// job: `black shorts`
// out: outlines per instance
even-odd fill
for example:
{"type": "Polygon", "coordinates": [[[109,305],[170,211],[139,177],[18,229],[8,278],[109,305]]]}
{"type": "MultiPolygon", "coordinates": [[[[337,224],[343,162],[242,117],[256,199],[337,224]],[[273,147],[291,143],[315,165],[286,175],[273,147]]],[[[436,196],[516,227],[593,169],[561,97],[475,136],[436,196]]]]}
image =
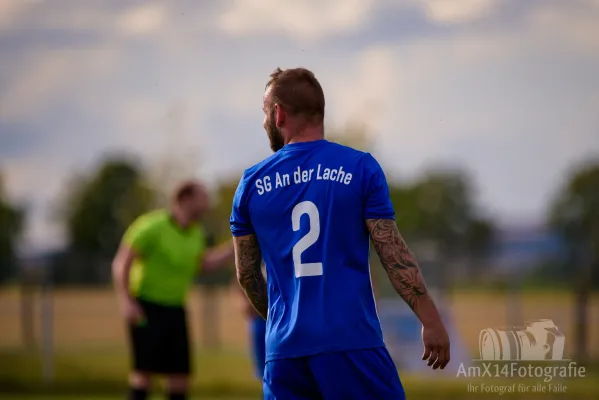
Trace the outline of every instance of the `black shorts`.
{"type": "Polygon", "coordinates": [[[146,320],[144,325],[128,325],[131,345],[133,367],[134,371],[162,374],[190,374],[191,370],[190,355],[190,347],[185,307],[165,306],[141,300],[137,300],[145,312],[146,320]]]}

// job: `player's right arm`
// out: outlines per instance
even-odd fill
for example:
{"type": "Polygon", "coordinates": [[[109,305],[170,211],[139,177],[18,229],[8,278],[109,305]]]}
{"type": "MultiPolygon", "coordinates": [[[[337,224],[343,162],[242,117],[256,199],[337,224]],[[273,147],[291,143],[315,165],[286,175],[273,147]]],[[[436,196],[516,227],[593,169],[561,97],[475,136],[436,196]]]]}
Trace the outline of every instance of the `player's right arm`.
{"type": "Polygon", "coordinates": [[[383,171],[371,155],[366,155],[364,169],[364,194],[365,198],[364,211],[365,223],[376,251],[385,270],[392,284],[397,292],[410,307],[423,325],[423,343],[425,347],[423,357],[433,369],[444,368],[450,360],[449,338],[438,311],[426,288],[425,282],[415,257],[400,234],[394,219],[394,211],[389,196],[389,189],[383,171]]]}
{"type": "Polygon", "coordinates": [[[116,295],[125,318],[132,323],[138,323],[142,321],[144,317],[141,308],[135,299],[131,295],[129,282],[131,269],[134,262],[143,252],[148,250],[153,238],[153,225],[147,219],[142,216],[129,227],[125,234],[118,250],[113,260],[112,267],[113,279],[116,295]]]}
{"type": "Polygon", "coordinates": [[[258,314],[266,320],[268,312],[268,294],[266,280],[262,272],[262,255],[258,240],[252,225],[247,202],[245,173],[238,186],[233,200],[232,211],[230,219],[230,224],[235,252],[235,263],[238,281],[247,298],[258,314]]]}

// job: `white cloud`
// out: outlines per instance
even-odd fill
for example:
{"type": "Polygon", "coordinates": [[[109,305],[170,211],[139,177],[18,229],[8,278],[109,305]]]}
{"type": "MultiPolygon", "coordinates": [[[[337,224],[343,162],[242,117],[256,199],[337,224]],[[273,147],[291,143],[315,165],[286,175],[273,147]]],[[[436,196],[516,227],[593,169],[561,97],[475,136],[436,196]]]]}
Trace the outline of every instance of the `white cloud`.
{"type": "Polygon", "coordinates": [[[102,2],[85,2],[73,1],[65,4],[64,0],[59,5],[54,1],[32,0],[0,0],[0,30],[8,30],[14,28],[26,29],[33,28],[37,30],[54,30],[88,32],[93,31],[115,33],[115,17],[119,15],[120,10],[104,8],[102,2]]]}
{"type": "Polygon", "coordinates": [[[336,124],[342,124],[346,121],[361,122],[367,122],[375,132],[385,127],[385,121],[391,113],[390,102],[396,94],[395,90],[397,86],[398,72],[395,67],[396,60],[393,48],[388,46],[377,46],[368,49],[354,56],[351,64],[324,75],[323,85],[328,93],[328,107],[329,115],[336,124]]]}
{"type": "Polygon", "coordinates": [[[425,9],[428,17],[433,20],[442,23],[459,23],[468,22],[485,16],[491,13],[498,4],[500,0],[413,0],[425,9]]]}
{"type": "MultiPolygon", "coordinates": [[[[18,75],[11,80],[7,89],[0,94],[0,118],[9,120],[22,119],[27,119],[44,111],[44,109],[55,104],[56,99],[65,94],[72,97],[80,95],[81,88],[78,84],[86,85],[101,82],[115,66],[118,59],[114,47],[100,47],[84,50],[66,49],[45,51],[35,54],[26,65],[21,68],[18,75]],[[94,78],[89,81],[86,76],[94,78]]],[[[80,96],[82,101],[92,102],[97,99],[80,96]]]]}
{"type": "Polygon", "coordinates": [[[49,57],[46,54],[37,56],[29,65],[25,66],[20,78],[12,82],[8,89],[0,96],[0,117],[10,119],[24,117],[31,111],[35,112],[35,108],[45,101],[47,95],[60,88],[64,78],[66,78],[69,66],[69,60],[59,57],[49,57]]]}
{"type": "Polygon", "coordinates": [[[541,8],[534,10],[530,18],[533,29],[535,29],[547,39],[554,41],[554,43],[565,43],[570,47],[574,46],[584,50],[599,51],[599,2],[589,9],[563,6],[557,6],[541,8]]]}
{"type": "Polygon", "coordinates": [[[13,0],[0,0],[0,30],[6,30],[15,25],[19,19],[20,15],[25,11],[28,6],[30,6],[30,2],[25,1],[13,0]]]}
{"type": "Polygon", "coordinates": [[[498,0],[415,0],[423,6],[429,18],[435,21],[443,23],[459,23],[466,22],[488,15],[497,6],[498,0]]]}
{"type": "Polygon", "coordinates": [[[167,8],[164,3],[151,2],[146,4],[135,6],[126,11],[118,17],[117,25],[125,32],[136,35],[144,35],[154,33],[164,27],[168,17],[167,8]]]}
{"type": "Polygon", "coordinates": [[[234,0],[219,18],[219,27],[225,32],[234,36],[243,36],[249,34],[273,34],[280,33],[288,35],[295,39],[312,41],[332,35],[353,31],[367,23],[374,4],[373,0],[307,0],[299,2],[292,0],[234,0]]]}

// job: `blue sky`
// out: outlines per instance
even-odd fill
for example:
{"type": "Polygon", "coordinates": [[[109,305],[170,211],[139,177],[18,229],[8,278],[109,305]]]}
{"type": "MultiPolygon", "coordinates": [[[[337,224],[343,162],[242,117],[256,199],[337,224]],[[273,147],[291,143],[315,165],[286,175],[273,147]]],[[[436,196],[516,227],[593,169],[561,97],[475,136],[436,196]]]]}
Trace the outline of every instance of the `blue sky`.
{"type": "Polygon", "coordinates": [[[465,168],[472,174],[481,206],[501,222],[543,217],[549,200],[572,165],[599,152],[599,0],[297,0],[154,1],[0,0],[0,164],[12,198],[33,205],[26,239],[35,245],[45,245],[60,239],[60,228],[48,218],[70,176],[94,165],[104,155],[113,150],[133,151],[155,164],[169,154],[186,163],[180,174],[191,172],[210,181],[232,176],[270,154],[262,123],[261,101],[265,82],[273,68],[303,66],[313,69],[325,89],[329,124],[367,123],[377,143],[376,153],[389,175],[409,178],[434,165],[449,165],[465,168]]]}

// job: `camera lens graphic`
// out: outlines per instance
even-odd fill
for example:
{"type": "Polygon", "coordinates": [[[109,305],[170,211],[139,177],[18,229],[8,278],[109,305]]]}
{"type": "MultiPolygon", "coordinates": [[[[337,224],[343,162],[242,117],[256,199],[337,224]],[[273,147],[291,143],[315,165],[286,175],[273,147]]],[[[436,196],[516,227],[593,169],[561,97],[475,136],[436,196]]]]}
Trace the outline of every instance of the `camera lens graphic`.
{"type": "Polygon", "coordinates": [[[528,353],[530,348],[534,348],[536,342],[534,337],[531,332],[527,331],[525,327],[513,327],[515,328],[499,329],[489,328],[481,331],[479,338],[479,346],[481,359],[486,360],[519,360],[523,359],[522,354],[523,350],[528,353]]]}
{"type": "Polygon", "coordinates": [[[564,336],[554,324],[553,321],[547,319],[527,320],[524,326],[516,326],[496,329],[494,328],[483,329],[480,333],[479,338],[479,344],[480,358],[483,360],[543,360],[552,359],[557,360],[562,359],[565,340],[564,336]]]}

